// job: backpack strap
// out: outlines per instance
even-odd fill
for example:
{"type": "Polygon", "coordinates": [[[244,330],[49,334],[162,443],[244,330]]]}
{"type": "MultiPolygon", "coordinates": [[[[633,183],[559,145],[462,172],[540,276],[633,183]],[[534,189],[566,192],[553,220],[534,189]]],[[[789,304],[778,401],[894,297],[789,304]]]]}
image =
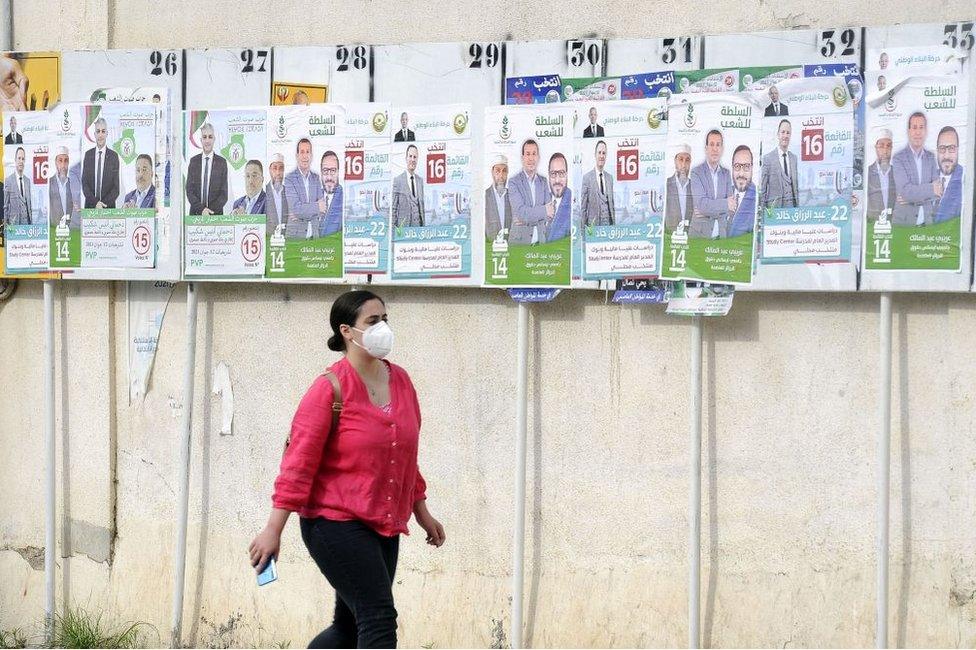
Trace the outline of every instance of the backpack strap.
{"type": "MultiPolygon", "coordinates": [[[[341,387],[337,377],[332,371],[328,371],[322,375],[331,383],[333,390],[332,415],[330,434],[338,430],[339,417],[343,407],[342,398],[341,387]]],[[[286,439],[283,452],[283,456],[290,444],[291,438],[290,432],[286,439]]]]}

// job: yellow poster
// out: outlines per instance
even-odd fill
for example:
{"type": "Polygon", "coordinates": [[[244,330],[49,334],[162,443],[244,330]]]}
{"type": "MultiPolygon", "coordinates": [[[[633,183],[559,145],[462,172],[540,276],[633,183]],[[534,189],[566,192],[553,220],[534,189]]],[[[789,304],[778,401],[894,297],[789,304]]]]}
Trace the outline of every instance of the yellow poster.
{"type": "MultiPolygon", "coordinates": [[[[2,113],[14,111],[46,111],[60,101],[61,62],[59,52],[2,52],[0,56],[0,123],[4,124],[4,135],[8,131],[2,113]]],[[[0,276],[5,276],[6,264],[3,229],[6,217],[0,214],[0,276]]],[[[60,277],[55,273],[43,273],[15,276],[31,278],[53,278],[60,277]]],[[[3,169],[2,148],[0,146],[0,169],[3,169]]]]}
{"type": "Polygon", "coordinates": [[[286,82],[274,82],[272,88],[272,105],[297,105],[315,103],[327,103],[328,87],[324,85],[303,84],[286,82]]]}

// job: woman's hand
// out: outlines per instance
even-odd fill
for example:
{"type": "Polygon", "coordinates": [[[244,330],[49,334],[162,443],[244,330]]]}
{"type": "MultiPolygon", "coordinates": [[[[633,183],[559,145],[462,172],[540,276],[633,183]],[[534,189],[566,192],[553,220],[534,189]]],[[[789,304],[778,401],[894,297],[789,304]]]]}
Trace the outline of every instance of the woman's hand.
{"type": "Polygon", "coordinates": [[[248,549],[251,563],[259,574],[265,568],[270,558],[274,557],[277,562],[279,551],[281,534],[290,515],[290,511],[278,508],[272,508],[268,521],[265,527],[251,543],[248,549]]]}
{"type": "Polygon", "coordinates": [[[425,500],[421,500],[416,503],[414,507],[414,512],[417,523],[424,529],[427,534],[426,540],[428,544],[438,547],[442,546],[446,539],[446,535],[443,526],[431,515],[427,509],[425,500]]]}

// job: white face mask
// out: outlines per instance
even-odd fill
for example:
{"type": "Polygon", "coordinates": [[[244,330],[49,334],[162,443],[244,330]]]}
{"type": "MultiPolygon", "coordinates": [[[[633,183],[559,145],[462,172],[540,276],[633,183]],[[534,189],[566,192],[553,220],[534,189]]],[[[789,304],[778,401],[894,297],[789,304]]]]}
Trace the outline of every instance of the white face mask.
{"type": "Polygon", "coordinates": [[[363,344],[360,344],[353,339],[353,343],[360,347],[373,357],[379,359],[384,358],[391,352],[394,340],[394,334],[386,321],[380,321],[364,330],[360,330],[351,326],[351,329],[362,333],[363,344]]]}

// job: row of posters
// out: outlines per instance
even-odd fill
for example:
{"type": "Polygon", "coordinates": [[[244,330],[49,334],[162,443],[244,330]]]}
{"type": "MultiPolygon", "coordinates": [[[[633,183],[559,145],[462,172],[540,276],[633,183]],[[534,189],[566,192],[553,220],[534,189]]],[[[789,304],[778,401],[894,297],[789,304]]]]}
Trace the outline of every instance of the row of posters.
{"type": "MultiPolygon", "coordinates": [[[[969,63],[949,48],[890,48],[866,53],[867,73],[848,63],[663,71],[618,77],[505,76],[505,107],[317,103],[333,99],[325,85],[277,83],[272,106],[185,112],[180,139],[173,141],[166,89],[104,89],[84,103],[31,102],[51,114],[4,109],[5,261],[10,273],[27,274],[52,269],[82,277],[91,269],[152,269],[172,255],[186,277],[348,280],[351,273],[410,282],[470,280],[501,286],[568,286],[641,277],[749,284],[759,272],[776,273],[807,265],[858,267],[865,272],[960,272],[972,200],[963,164],[971,147],[967,131],[969,63]],[[108,201],[88,201],[93,182],[108,201]]],[[[168,55],[156,65],[169,70],[168,55]]]]}

